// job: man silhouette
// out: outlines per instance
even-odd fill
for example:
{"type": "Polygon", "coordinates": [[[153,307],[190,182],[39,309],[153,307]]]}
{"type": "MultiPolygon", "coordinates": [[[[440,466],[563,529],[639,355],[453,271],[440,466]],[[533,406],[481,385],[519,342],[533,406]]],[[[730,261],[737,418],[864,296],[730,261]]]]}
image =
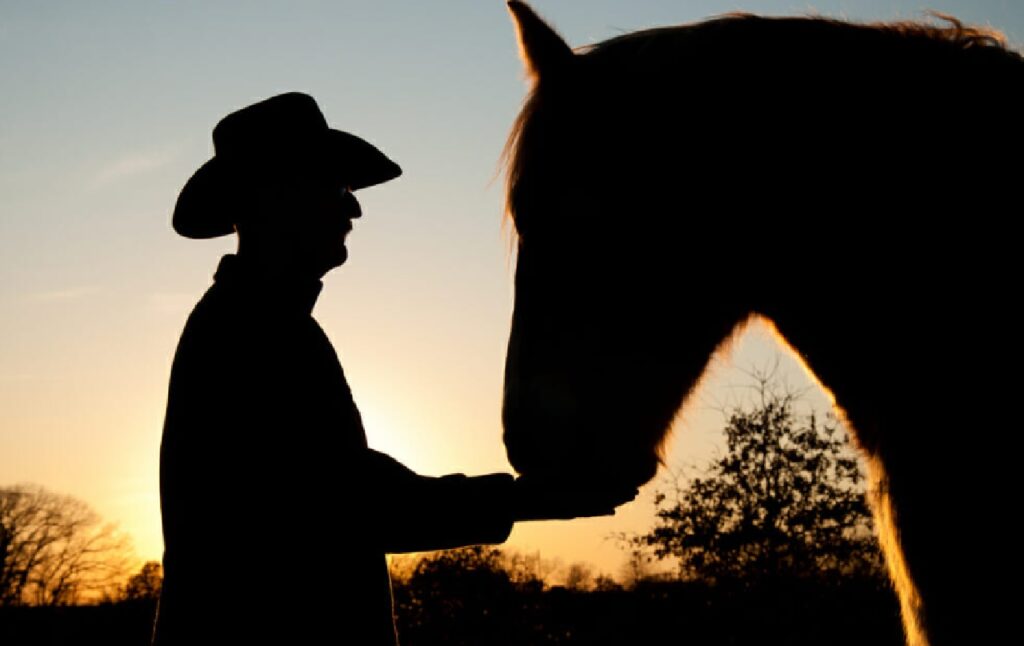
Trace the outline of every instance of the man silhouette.
{"type": "Polygon", "coordinates": [[[174,357],[161,450],[161,502],[165,548],[165,579],[154,635],[154,644],[311,643],[396,644],[385,553],[429,550],[505,541],[515,521],[606,514],[636,493],[587,490],[577,486],[516,480],[510,475],[423,477],[368,447],[361,421],[333,347],[311,314],[324,274],[346,261],[345,237],[361,210],[351,191],[396,179],[402,170],[366,140],[330,128],[311,96],[289,92],[228,114],[213,130],[215,155],[188,180],[174,208],[173,227],[187,238],[208,238],[238,232],[238,253],[222,258],[212,285],[190,314],[174,357]]]}

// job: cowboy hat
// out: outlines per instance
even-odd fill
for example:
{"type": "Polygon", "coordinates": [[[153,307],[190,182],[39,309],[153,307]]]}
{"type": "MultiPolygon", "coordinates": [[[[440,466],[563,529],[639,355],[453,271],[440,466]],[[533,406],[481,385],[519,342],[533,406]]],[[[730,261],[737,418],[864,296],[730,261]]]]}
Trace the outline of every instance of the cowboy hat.
{"type": "Polygon", "coordinates": [[[275,96],[236,111],[223,118],[213,130],[214,156],[200,167],[185,184],[178,197],[172,217],[172,227],[182,236],[198,239],[215,237],[231,233],[241,209],[251,208],[244,199],[262,182],[313,176],[338,182],[338,186],[356,190],[388,181],[401,175],[401,168],[370,143],[354,135],[330,128],[313,98],[305,94],[294,92],[275,96]]]}

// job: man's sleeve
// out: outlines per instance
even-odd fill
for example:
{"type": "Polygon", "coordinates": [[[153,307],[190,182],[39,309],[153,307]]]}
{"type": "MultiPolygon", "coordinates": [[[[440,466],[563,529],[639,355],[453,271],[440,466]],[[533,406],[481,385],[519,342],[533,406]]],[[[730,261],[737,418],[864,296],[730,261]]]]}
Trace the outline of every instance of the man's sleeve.
{"type": "Polygon", "coordinates": [[[508,474],[495,474],[471,477],[460,474],[432,477],[418,475],[391,457],[368,448],[361,467],[361,484],[367,488],[356,495],[362,500],[366,530],[387,553],[439,550],[477,544],[492,544],[504,542],[512,530],[512,490],[514,478],[508,474]]]}

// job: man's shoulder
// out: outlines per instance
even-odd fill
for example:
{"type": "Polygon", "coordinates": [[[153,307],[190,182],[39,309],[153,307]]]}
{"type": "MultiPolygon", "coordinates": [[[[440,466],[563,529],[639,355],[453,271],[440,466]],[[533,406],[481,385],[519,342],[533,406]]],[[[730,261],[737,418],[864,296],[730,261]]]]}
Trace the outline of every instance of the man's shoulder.
{"type": "Polygon", "coordinates": [[[208,346],[217,346],[225,348],[235,345],[251,334],[252,326],[258,319],[245,312],[245,308],[215,282],[202,296],[194,306],[185,323],[178,344],[178,353],[187,352],[192,349],[204,349],[208,346]]]}
{"type": "Polygon", "coordinates": [[[213,329],[223,325],[227,325],[244,316],[234,299],[219,285],[214,282],[197,302],[189,315],[185,325],[185,332],[200,330],[213,329]]]}
{"type": "Polygon", "coordinates": [[[333,349],[326,335],[310,315],[298,316],[292,312],[278,309],[274,304],[231,286],[215,282],[196,303],[185,324],[179,343],[179,353],[185,347],[207,348],[216,345],[222,354],[233,348],[243,352],[301,352],[305,349],[322,350],[324,346],[333,349]]]}

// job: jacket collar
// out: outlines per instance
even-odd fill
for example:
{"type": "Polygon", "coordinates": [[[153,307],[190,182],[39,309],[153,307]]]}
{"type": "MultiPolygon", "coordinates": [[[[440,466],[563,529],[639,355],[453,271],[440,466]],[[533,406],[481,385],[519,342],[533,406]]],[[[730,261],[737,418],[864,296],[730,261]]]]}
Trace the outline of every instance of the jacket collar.
{"type": "Polygon", "coordinates": [[[322,281],[314,279],[303,280],[270,273],[236,255],[230,254],[223,256],[214,275],[214,283],[240,292],[273,308],[310,314],[323,287],[322,281]]]}

